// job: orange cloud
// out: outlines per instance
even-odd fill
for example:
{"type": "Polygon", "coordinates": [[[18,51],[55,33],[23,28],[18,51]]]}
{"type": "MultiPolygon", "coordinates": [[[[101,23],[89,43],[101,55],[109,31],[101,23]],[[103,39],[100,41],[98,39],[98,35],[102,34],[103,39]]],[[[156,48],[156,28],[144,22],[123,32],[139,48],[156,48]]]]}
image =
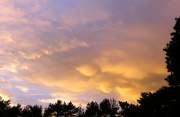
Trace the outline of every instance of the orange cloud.
{"type": "Polygon", "coordinates": [[[119,98],[123,101],[127,101],[128,99],[128,101],[133,103],[137,103],[137,100],[140,96],[139,92],[138,92],[135,90],[131,88],[124,88],[116,87],[115,90],[119,93],[120,97],[119,98]]]}
{"type": "Polygon", "coordinates": [[[75,69],[81,73],[81,74],[85,76],[90,77],[94,76],[97,72],[98,71],[97,68],[90,65],[83,65],[78,67],[75,69]]]}
{"type": "Polygon", "coordinates": [[[102,72],[105,72],[113,74],[118,74],[124,76],[125,78],[132,79],[142,79],[146,77],[147,76],[145,72],[140,70],[139,69],[138,67],[134,67],[126,65],[105,65],[101,67],[102,72]]]}
{"type": "Polygon", "coordinates": [[[104,93],[109,94],[112,90],[112,86],[111,88],[112,83],[111,86],[109,83],[105,82],[101,82],[100,84],[99,82],[99,86],[98,89],[104,93]]]}

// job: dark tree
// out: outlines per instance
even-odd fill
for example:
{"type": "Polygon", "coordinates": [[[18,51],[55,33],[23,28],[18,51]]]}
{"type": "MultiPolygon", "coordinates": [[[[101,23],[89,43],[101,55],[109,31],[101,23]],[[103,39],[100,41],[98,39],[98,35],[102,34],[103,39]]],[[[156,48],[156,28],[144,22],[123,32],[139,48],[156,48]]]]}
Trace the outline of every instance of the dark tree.
{"type": "Polygon", "coordinates": [[[61,114],[62,112],[62,101],[58,100],[57,103],[53,104],[49,104],[48,108],[45,109],[44,117],[45,115],[45,117],[49,117],[53,115],[57,116],[61,114]]]}
{"type": "Polygon", "coordinates": [[[99,106],[97,103],[97,102],[92,101],[92,102],[87,104],[85,115],[87,117],[99,117],[100,113],[99,106]]]}
{"type": "Polygon", "coordinates": [[[68,116],[72,117],[73,116],[77,116],[78,111],[79,113],[79,108],[77,108],[71,103],[73,102],[69,102],[67,105],[66,102],[63,106],[64,110],[63,111],[63,115],[68,117],[68,116]]]}
{"type": "Polygon", "coordinates": [[[60,101],[56,101],[58,102],[54,104],[49,104],[48,108],[45,109],[45,111],[44,116],[47,117],[54,116],[58,117],[63,116],[69,117],[70,116],[76,116],[79,111],[78,109],[80,109],[76,107],[71,103],[73,102],[69,102],[67,105],[65,102],[63,104],[62,101],[58,100],[60,101]]]}
{"type": "Polygon", "coordinates": [[[10,108],[10,101],[9,100],[7,101],[2,100],[0,96],[0,117],[4,117],[8,116],[8,111],[10,108]]]}
{"type": "Polygon", "coordinates": [[[85,113],[84,109],[80,106],[78,109],[77,116],[78,117],[85,117],[85,113]]]}
{"type": "Polygon", "coordinates": [[[25,117],[42,117],[42,107],[37,105],[33,106],[27,105],[29,106],[24,107],[24,109],[22,111],[22,116],[25,117]]]}
{"type": "Polygon", "coordinates": [[[119,102],[121,109],[120,116],[125,117],[139,117],[139,113],[138,109],[139,109],[137,105],[131,104],[130,104],[127,102],[119,102]]]}
{"type": "Polygon", "coordinates": [[[174,31],[175,30],[172,34],[171,32],[171,37],[172,37],[170,42],[169,42],[164,50],[166,53],[166,60],[168,72],[170,73],[168,77],[165,79],[168,81],[169,85],[174,86],[180,86],[180,17],[178,18],[176,18],[176,23],[174,27],[174,31]]]}
{"type": "Polygon", "coordinates": [[[115,100],[113,99],[104,99],[100,104],[100,109],[102,116],[107,117],[105,116],[116,117],[118,114],[119,106],[115,100]]]}
{"type": "Polygon", "coordinates": [[[180,114],[179,112],[180,100],[180,88],[178,87],[164,87],[153,93],[143,93],[142,96],[138,101],[140,105],[139,107],[139,111],[140,113],[139,117],[145,117],[143,116],[150,117],[175,117],[180,114]]]}
{"type": "Polygon", "coordinates": [[[21,110],[22,112],[21,105],[18,104],[17,106],[10,106],[10,101],[9,100],[7,101],[2,100],[0,96],[0,117],[17,117],[21,116],[21,110]]]}
{"type": "Polygon", "coordinates": [[[8,113],[9,117],[18,117],[22,116],[22,109],[20,104],[16,105],[18,106],[14,106],[10,108],[9,107],[8,113]]]}
{"type": "Polygon", "coordinates": [[[103,116],[110,115],[111,111],[111,104],[109,99],[104,99],[100,104],[100,109],[103,116]]]}

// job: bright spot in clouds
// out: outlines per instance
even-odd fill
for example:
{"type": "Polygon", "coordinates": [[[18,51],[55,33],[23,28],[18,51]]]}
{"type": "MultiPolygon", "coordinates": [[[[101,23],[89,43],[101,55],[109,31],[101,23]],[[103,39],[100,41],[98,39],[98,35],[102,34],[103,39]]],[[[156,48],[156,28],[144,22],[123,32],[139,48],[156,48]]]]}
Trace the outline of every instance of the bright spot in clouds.
{"type": "Polygon", "coordinates": [[[97,72],[97,68],[96,68],[92,66],[87,65],[83,65],[81,66],[76,68],[76,70],[80,72],[81,74],[86,76],[89,77],[90,77],[96,74],[97,72]]]}

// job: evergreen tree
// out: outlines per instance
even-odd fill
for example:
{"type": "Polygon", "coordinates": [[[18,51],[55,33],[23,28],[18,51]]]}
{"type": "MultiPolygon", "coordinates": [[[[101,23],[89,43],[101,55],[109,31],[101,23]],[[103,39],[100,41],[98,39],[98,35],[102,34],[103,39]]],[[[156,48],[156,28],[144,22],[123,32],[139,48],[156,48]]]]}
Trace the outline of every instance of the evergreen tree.
{"type": "Polygon", "coordinates": [[[79,111],[77,107],[72,104],[72,102],[70,102],[67,104],[64,102],[63,104],[62,101],[58,100],[55,104],[49,104],[48,108],[46,108],[44,113],[44,117],[49,117],[53,116],[58,117],[64,116],[66,117],[77,116],[77,115],[79,111]]]}
{"type": "Polygon", "coordinates": [[[97,102],[92,101],[92,102],[87,104],[85,115],[85,117],[99,117],[100,116],[99,113],[100,115],[99,104],[98,106],[97,102]]]}
{"type": "Polygon", "coordinates": [[[176,23],[174,27],[174,31],[175,30],[172,34],[171,32],[171,37],[172,37],[170,42],[169,42],[164,50],[166,53],[166,60],[168,72],[170,73],[168,77],[165,79],[168,81],[169,85],[174,86],[180,86],[180,17],[178,18],[176,18],[176,23]]]}

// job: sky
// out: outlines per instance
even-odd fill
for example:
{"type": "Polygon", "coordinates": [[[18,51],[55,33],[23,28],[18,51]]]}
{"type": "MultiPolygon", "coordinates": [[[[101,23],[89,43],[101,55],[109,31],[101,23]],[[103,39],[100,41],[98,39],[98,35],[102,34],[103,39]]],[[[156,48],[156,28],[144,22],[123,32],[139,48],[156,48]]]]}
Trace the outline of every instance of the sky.
{"type": "Polygon", "coordinates": [[[174,18],[179,16],[180,10],[180,0],[0,0],[0,96],[5,100],[10,99],[14,104],[19,103],[24,105],[31,104],[39,104],[46,105],[59,99],[65,101],[71,101],[77,105],[84,105],[88,102],[93,100],[100,101],[104,98],[114,98],[123,101],[127,101],[134,104],[142,92],[154,91],[163,86],[167,85],[164,79],[167,74],[163,49],[170,38],[170,34],[173,30],[172,29],[175,22],[174,18]]]}

